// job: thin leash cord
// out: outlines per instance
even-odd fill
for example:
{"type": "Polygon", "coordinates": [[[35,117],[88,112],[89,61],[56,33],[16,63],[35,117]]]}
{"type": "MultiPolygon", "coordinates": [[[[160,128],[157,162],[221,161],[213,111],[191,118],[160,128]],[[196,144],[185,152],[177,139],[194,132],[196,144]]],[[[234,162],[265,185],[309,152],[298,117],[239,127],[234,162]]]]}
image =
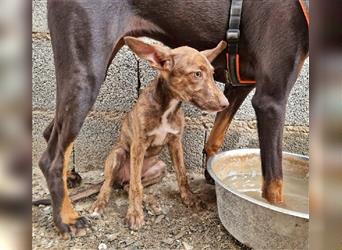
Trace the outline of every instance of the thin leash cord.
{"type": "Polygon", "coordinates": [[[206,158],[207,156],[205,150],[205,145],[207,141],[207,130],[205,130],[204,141],[202,155],[202,165],[204,168],[205,170],[206,168],[206,158]]]}
{"type": "Polygon", "coordinates": [[[73,172],[77,171],[75,170],[76,164],[75,149],[74,145],[73,144],[72,155],[72,172],[73,172]]]}
{"type": "Polygon", "coordinates": [[[205,151],[205,146],[207,142],[207,138],[208,128],[206,124],[204,123],[206,122],[203,122],[203,126],[205,130],[204,139],[203,147],[202,156],[202,166],[205,170],[206,168],[206,161],[207,155],[205,151]]]}
{"type": "Polygon", "coordinates": [[[134,55],[137,62],[137,80],[138,80],[137,84],[138,82],[137,87],[137,97],[139,97],[141,85],[140,72],[140,64],[139,59],[137,59],[135,55],[134,55]]]}

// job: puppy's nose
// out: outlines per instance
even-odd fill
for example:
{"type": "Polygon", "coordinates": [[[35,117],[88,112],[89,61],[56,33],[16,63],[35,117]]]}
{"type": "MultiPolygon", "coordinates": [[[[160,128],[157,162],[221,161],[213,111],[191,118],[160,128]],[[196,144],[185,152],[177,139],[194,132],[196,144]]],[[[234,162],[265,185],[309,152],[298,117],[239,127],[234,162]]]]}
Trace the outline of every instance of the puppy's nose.
{"type": "Polygon", "coordinates": [[[220,105],[222,109],[222,110],[228,107],[229,105],[228,99],[224,96],[222,97],[221,97],[219,101],[220,101],[220,105]]]}

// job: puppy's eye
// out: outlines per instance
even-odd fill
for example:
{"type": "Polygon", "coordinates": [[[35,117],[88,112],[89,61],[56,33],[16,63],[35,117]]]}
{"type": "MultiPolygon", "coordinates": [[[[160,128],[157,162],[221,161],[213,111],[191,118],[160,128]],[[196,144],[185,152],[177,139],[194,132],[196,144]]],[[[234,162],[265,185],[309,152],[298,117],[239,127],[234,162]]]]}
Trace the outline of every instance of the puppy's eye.
{"type": "Polygon", "coordinates": [[[200,71],[195,71],[197,72],[193,72],[193,74],[194,78],[198,79],[202,78],[202,72],[200,71]]]}

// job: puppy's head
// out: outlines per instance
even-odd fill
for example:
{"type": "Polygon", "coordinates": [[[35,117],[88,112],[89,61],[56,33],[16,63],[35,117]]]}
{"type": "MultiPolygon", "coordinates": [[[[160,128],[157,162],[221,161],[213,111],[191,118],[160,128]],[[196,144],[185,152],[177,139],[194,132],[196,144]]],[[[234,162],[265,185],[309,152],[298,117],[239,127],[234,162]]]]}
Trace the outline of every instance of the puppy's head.
{"type": "Polygon", "coordinates": [[[222,51],[226,46],[225,42],[221,41],[215,48],[199,52],[195,49],[185,46],[179,47],[174,49],[170,49],[164,46],[148,44],[136,38],[130,37],[124,37],[125,42],[131,50],[137,54],[140,58],[148,60],[151,67],[155,68],[166,81],[170,90],[175,97],[180,100],[189,102],[203,110],[212,111],[220,111],[226,108],[229,104],[227,99],[221,90],[216,85],[213,77],[214,69],[211,63],[222,51]]]}

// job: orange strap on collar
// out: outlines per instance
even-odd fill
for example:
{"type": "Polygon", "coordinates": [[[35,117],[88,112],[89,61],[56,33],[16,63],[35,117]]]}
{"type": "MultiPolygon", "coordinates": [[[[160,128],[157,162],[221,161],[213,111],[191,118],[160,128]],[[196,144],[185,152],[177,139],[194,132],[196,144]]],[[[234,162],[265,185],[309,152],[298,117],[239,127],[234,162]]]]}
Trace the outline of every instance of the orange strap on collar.
{"type": "Polygon", "coordinates": [[[309,24],[310,22],[309,17],[308,6],[304,4],[306,3],[303,2],[303,0],[299,0],[300,5],[302,9],[304,15],[308,26],[309,28],[309,24]]]}
{"type": "MultiPolygon", "coordinates": [[[[234,59],[235,61],[235,69],[236,75],[238,82],[242,85],[255,84],[256,82],[255,80],[247,79],[241,79],[240,70],[240,65],[239,54],[236,54],[234,59]]],[[[230,70],[229,65],[229,55],[230,54],[226,53],[226,67],[228,71],[230,70]]]]}

